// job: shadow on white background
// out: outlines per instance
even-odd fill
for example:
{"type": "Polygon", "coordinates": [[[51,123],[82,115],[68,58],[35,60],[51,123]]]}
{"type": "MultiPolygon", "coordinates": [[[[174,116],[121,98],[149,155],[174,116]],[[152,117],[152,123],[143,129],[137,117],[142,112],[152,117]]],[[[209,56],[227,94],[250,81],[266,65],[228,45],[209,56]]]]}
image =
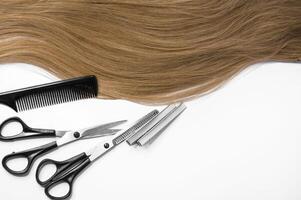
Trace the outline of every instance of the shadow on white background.
{"type": "MultiPolygon", "coordinates": [[[[271,63],[256,65],[249,70],[242,73],[224,87],[211,94],[187,103],[187,110],[150,146],[146,148],[133,148],[124,143],[107,155],[99,159],[75,181],[72,199],[77,200],[86,199],[95,200],[99,199],[114,200],[124,199],[141,200],[166,199],[213,200],[217,199],[234,200],[295,200],[301,198],[300,169],[301,99],[301,64],[271,63]]],[[[11,116],[19,116],[32,127],[63,129],[74,129],[117,120],[126,119],[133,121],[154,108],[129,102],[117,100],[101,100],[91,99],[32,110],[27,112],[17,113],[5,106],[0,106],[0,122],[11,116]]],[[[54,76],[38,68],[22,64],[0,65],[0,92],[56,80],[54,76]]],[[[27,177],[15,177],[9,174],[0,166],[0,173],[1,199],[17,200],[22,199],[47,199],[42,189],[36,182],[34,176],[37,161],[27,177]]],[[[70,144],[43,157],[64,160],[90,148],[102,139],[100,138],[70,144]]],[[[44,144],[54,139],[37,139],[0,144],[0,157],[12,152],[44,144]]]]}

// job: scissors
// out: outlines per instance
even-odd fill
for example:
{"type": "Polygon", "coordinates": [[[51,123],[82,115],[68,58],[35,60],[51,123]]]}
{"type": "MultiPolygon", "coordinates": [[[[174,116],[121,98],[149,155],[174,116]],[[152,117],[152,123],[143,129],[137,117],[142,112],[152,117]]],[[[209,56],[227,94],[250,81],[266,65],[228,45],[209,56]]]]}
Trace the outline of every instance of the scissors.
{"type": "Polygon", "coordinates": [[[2,160],[2,164],[6,171],[7,171],[13,175],[19,176],[23,176],[28,174],[35,160],[43,155],[52,151],[66,144],[82,139],[92,138],[106,136],[115,134],[122,129],[111,129],[111,128],[119,125],[126,122],[126,120],[117,121],[105,124],[73,131],[59,131],[47,129],[40,129],[32,128],[26,125],[20,118],[15,117],[7,120],[1,124],[0,129],[1,140],[6,141],[21,139],[40,137],[61,137],[55,141],[46,144],[41,146],[18,152],[14,152],[5,156],[2,160]],[[14,122],[21,123],[23,130],[19,133],[13,136],[6,137],[2,135],[3,129],[11,123],[16,123],[14,122]],[[20,158],[25,158],[27,162],[25,167],[20,170],[16,170],[12,169],[8,166],[8,162],[15,159],[19,159],[20,158]]]}
{"type": "Polygon", "coordinates": [[[36,179],[38,183],[45,189],[45,193],[50,199],[57,200],[61,200],[66,199],[70,197],[72,192],[72,186],[75,179],[82,171],[94,161],[98,158],[101,157],[133,135],[140,128],[144,125],[151,119],[158,114],[158,110],[154,110],[143,117],[131,127],[114,138],[110,137],[101,142],[93,148],[64,161],[57,161],[49,159],[45,159],[40,162],[37,168],[36,173],[36,179]],[[69,187],[65,194],[61,196],[54,196],[50,191],[56,187],[60,187],[61,184],[67,184],[69,187]],[[56,167],[56,171],[52,174],[52,176],[46,180],[42,180],[40,176],[41,171],[44,171],[50,165],[56,167]]]}
{"type": "MultiPolygon", "coordinates": [[[[54,137],[63,137],[67,131],[62,131],[58,130],[50,129],[32,128],[27,125],[23,120],[18,117],[11,117],[4,121],[0,126],[0,141],[9,141],[22,140],[32,138],[54,137]],[[16,130],[17,133],[10,136],[4,136],[3,133],[6,127],[14,123],[19,124],[21,128],[21,130],[16,130]]],[[[99,135],[103,136],[113,134],[121,130],[119,129],[110,129],[110,128],[126,122],[126,120],[122,120],[124,121],[117,121],[112,123],[106,124],[106,126],[101,125],[98,130],[101,131],[96,134],[89,134],[84,138],[90,138],[99,137],[99,135]]]]}

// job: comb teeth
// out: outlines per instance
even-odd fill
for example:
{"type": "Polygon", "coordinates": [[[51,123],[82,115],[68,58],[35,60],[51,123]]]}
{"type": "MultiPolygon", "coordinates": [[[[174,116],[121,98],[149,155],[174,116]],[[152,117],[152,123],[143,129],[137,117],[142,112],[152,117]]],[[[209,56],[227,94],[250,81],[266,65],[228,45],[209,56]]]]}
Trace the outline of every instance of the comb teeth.
{"type": "Polygon", "coordinates": [[[128,129],[122,134],[115,138],[113,141],[114,144],[117,145],[121,143],[133,135],[135,132],[136,131],[143,126],[149,121],[156,116],[159,112],[158,110],[154,110],[152,111],[140,119],[132,126],[128,129]]]}
{"type": "Polygon", "coordinates": [[[47,106],[68,102],[91,98],[96,97],[98,93],[98,87],[97,78],[94,76],[85,76],[76,78],[58,81],[34,86],[10,91],[2,93],[0,93],[0,103],[8,106],[18,112],[37,108],[47,106]]]}
{"type": "Polygon", "coordinates": [[[19,98],[15,101],[17,109],[18,112],[47,106],[59,104],[67,102],[77,101],[78,100],[92,98],[96,96],[94,92],[94,90],[88,88],[72,87],[62,87],[62,88],[47,90],[42,90],[36,93],[25,96],[19,98]]]}

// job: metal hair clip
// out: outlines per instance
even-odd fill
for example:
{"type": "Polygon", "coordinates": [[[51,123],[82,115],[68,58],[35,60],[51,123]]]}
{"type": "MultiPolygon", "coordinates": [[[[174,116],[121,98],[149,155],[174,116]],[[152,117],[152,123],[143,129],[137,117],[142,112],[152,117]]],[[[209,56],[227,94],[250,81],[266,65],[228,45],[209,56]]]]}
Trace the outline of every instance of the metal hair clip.
{"type": "Polygon", "coordinates": [[[186,108],[186,106],[182,103],[178,104],[169,105],[155,117],[141,128],[134,133],[133,136],[128,139],[127,142],[130,146],[136,144],[140,146],[145,146],[143,145],[149,144],[157,138],[163,131],[167,126],[171,124],[173,120],[181,114],[186,108]]]}

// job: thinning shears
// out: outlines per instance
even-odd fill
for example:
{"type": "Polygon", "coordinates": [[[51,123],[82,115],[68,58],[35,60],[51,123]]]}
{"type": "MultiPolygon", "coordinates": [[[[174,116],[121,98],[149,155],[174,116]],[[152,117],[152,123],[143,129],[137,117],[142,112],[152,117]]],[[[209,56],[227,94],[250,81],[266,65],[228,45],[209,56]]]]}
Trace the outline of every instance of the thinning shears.
{"type": "Polygon", "coordinates": [[[37,168],[36,175],[36,180],[41,186],[45,188],[45,193],[50,199],[59,200],[66,199],[70,197],[72,192],[72,186],[75,179],[79,174],[82,171],[94,161],[98,158],[101,157],[133,135],[140,128],[144,125],[151,119],[158,114],[158,110],[154,110],[143,117],[131,127],[117,136],[112,137],[108,138],[101,142],[93,148],[64,161],[57,161],[49,159],[45,159],[40,162],[37,168]],[[48,165],[53,165],[56,167],[56,171],[52,175],[51,177],[46,180],[42,180],[40,176],[41,171],[47,168],[48,165]],[[67,184],[69,187],[65,194],[57,196],[51,194],[51,190],[57,187],[62,184],[67,184]]]}
{"type": "Polygon", "coordinates": [[[2,160],[2,164],[5,169],[10,173],[17,176],[23,176],[28,174],[34,161],[45,154],[50,152],[66,144],[82,139],[100,137],[115,134],[122,129],[111,129],[114,127],[126,122],[126,120],[118,121],[113,122],[79,130],[73,131],[61,131],[46,129],[40,129],[32,128],[28,126],[18,117],[14,117],[7,120],[3,122],[0,126],[0,140],[5,141],[9,141],[14,140],[31,138],[40,137],[61,137],[55,141],[46,144],[41,146],[18,152],[14,152],[5,156],[2,160]],[[11,123],[20,123],[23,129],[21,132],[15,135],[6,137],[2,135],[2,131],[11,123]],[[8,166],[8,162],[15,159],[19,159],[20,158],[25,158],[27,162],[25,167],[20,170],[14,170],[8,166]]]}

